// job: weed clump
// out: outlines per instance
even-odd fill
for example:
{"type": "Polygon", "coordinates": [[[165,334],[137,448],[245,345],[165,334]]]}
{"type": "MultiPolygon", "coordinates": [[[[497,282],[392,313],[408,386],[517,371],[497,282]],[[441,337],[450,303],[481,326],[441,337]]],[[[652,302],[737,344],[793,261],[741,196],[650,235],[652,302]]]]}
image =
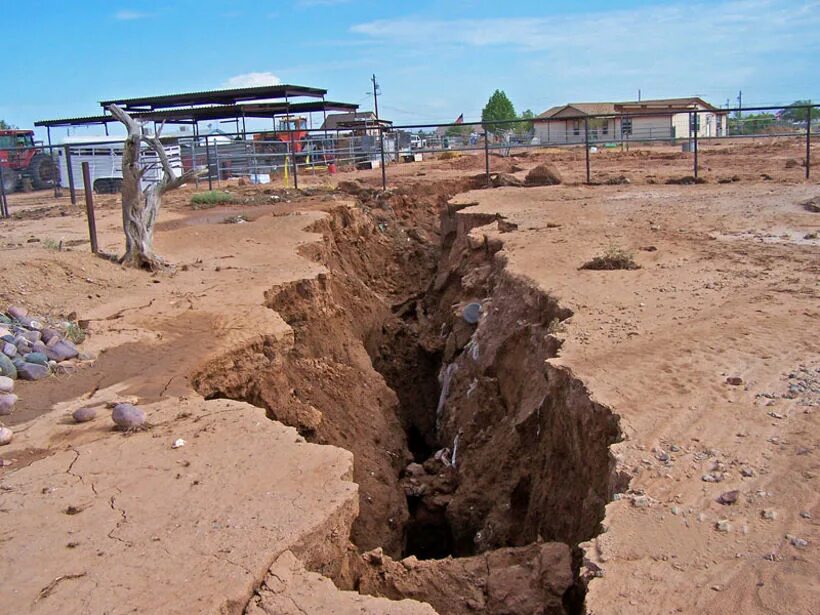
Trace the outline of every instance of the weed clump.
{"type": "Polygon", "coordinates": [[[194,209],[204,209],[216,206],[222,204],[226,204],[235,202],[235,197],[229,193],[221,191],[212,190],[194,194],[190,199],[194,209]]]}
{"type": "Polygon", "coordinates": [[[641,266],[636,263],[632,254],[616,246],[611,246],[603,255],[597,256],[582,265],[579,269],[598,270],[630,270],[639,269],[641,266]]]}

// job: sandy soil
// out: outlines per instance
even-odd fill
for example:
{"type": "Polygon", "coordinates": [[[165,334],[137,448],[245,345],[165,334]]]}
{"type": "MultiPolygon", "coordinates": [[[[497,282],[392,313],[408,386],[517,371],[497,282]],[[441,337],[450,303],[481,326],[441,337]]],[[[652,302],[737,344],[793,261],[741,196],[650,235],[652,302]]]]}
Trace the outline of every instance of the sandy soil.
{"type": "MultiPolygon", "coordinates": [[[[320,237],[304,229],[352,198],[332,191],[274,201],[264,189],[230,182],[229,189],[246,199],[239,205],[191,211],[189,186],[168,198],[157,233],[157,251],[178,265],[175,273],[152,275],[124,269],[89,254],[83,215],[66,202],[40,193],[11,197],[12,220],[3,222],[0,304],[21,304],[48,318],[76,317],[89,332],[82,349],[98,357],[92,366],[39,383],[18,383],[21,402],[5,423],[17,431],[13,444],[2,448],[2,497],[4,556],[2,570],[15,612],[49,612],[58,599],[65,613],[118,612],[124,603],[143,612],[301,612],[323,612],[330,603],[341,612],[430,613],[430,606],[344,594],[305,567],[338,577],[358,504],[348,454],[331,446],[316,447],[246,403],[202,399],[193,389],[194,376],[245,348],[294,344],[294,330],[269,304],[268,291],[327,271],[304,247],[320,237]],[[127,397],[147,406],[152,430],[127,436],[110,431],[103,403],[127,397]],[[98,404],[101,416],[87,426],[70,425],[65,413],[82,404],[98,404]],[[242,213],[252,223],[220,224],[226,217],[242,213]],[[189,441],[181,451],[169,448],[177,436],[189,441]]],[[[605,531],[583,546],[589,613],[810,613],[820,611],[817,458],[818,350],[818,263],[817,216],[798,204],[820,194],[817,184],[801,180],[799,142],[717,146],[701,153],[706,185],[664,185],[665,180],[691,174],[691,161],[672,150],[602,152],[592,161],[596,181],[627,176],[631,185],[504,188],[460,194],[454,202],[476,204],[458,214],[503,216],[505,223],[472,229],[472,235],[499,241],[509,269],[573,312],[556,333],[564,342],[553,364],[567,368],[588,387],[593,399],[618,415],[624,440],[611,448],[619,471],[630,478],[629,488],[606,507],[605,531]],[[585,271],[578,267],[613,246],[631,251],[641,268],[633,271],[585,271]],[[716,498],[737,489],[737,503],[724,506],[716,498]],[[727,384],[727,377],[741,377],[741,386],[727,384]]],[[[481,157],[390,167],[391,179],[423,185],[480,174],[481,157]]],[[[583,157],[575,150],[493,159],[494,170],[522,177],[535,164],[549,159],[570,183],[583,179],[583,157]]],[[[122,249],[116,200],[103,197],[98,204],[99,245],[110,254],[122,249]]],[[[373,171],[307,179],[303,183],[323,188],[354,176],[375,187],[381,173],[373,171]]]]}

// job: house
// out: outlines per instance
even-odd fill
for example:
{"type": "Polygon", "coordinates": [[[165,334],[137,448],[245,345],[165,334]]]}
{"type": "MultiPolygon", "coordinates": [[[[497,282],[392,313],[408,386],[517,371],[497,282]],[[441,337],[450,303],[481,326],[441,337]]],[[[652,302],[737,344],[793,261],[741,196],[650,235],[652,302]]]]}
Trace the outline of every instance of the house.
{"type": "Polygon", "coordinates": [[[690,137],[690,121],[696,116],[698,138],[719,137],[727,134],[728,112],[717,108],[697,97],[618,102],[572,103],[553,107],[536,117],[534,125],[535,137],[539,138],[541,144],[568,144],[585,142],[584,127],[587,122],[590,142],[669,140],[690,137]],[[702,112],[692,115],[694,109],[702,112]]]}

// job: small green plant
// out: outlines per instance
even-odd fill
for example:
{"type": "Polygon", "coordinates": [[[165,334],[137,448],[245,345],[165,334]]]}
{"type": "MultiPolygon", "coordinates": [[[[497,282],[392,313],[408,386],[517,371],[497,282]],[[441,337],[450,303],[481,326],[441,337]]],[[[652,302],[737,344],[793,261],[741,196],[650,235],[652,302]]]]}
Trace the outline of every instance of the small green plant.
{"type": "Polygon", "coordinates": [[[86,335],[84,331],[77,322],[68,322],[65,328],[65,338],[73,343],[78,344],[82,343],[85,339],[86,335]]]}
{"type": "Polygon", "coordinates": [[[216,206],[222,204],[226,204],[236,202],[234,196],[226,192],[213,190],[194,194],[190,199],[194,209],[204,209],[216,206]]]}
{"type": "Polygon", "coordinates": [[[62,251],[62,244],[63,244],[62,240],[59,241],[51,239],[45,239],[42,243],[43,247],[54,250],[58,251],[62,251]]]}
{"type": "Polygon", "coordinates": [[[597,270],[630,270],[639,269],[640,267],[635,261],[632,253],[626,251],[616,246],[610,246],[603,255],[595,257],[581,266],[580,269],[597,270]]]}

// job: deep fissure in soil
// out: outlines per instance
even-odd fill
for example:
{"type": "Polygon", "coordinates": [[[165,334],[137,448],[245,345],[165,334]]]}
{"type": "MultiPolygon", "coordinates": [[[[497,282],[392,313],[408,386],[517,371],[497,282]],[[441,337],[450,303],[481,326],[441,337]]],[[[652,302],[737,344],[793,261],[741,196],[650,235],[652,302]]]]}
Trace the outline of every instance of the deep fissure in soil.
{"type": "Polygon", "coordinates": [[[584,588],[572,579],[580,564],[569,549],[597,534],[605,505],[620,488],[608,447],[620,437],[615,415],[591,399],[583,384],[565,369],[550,364],[561,346],[556,332],[572,314],[551,297],[508,272],[498,234],[512,227],[496,216],[463,212],[446,201],[473,184],[455,181],[441,186],[419,185],[384,194],[356,188],[357,207],[338,206],[312,229],[322,233],[323,242],[306,247],[305,256],[323,263],[330,273],[271,289],[265,300],[292,328],[293,340],[269,339],[206,368],[194,381],[204,396],[242,399],[266,409],[268,416],[294,426],[310,441],[339,445],[354,452],[354,479],[360,486],[360,513],[350,536],[360,551],[369,551],[336,583],[376,595],[425,599],[442,613],[483,612],[570,612],[580,610],[584,588]],[[523,567],[531,576],[506,583],[526,600],[500,593],[492,579],[523,567]],[[392,559],[410,555],[432,561],[396,567],[392,559]],[[460,559],[438,561],[450,554],[460,559]]]}

